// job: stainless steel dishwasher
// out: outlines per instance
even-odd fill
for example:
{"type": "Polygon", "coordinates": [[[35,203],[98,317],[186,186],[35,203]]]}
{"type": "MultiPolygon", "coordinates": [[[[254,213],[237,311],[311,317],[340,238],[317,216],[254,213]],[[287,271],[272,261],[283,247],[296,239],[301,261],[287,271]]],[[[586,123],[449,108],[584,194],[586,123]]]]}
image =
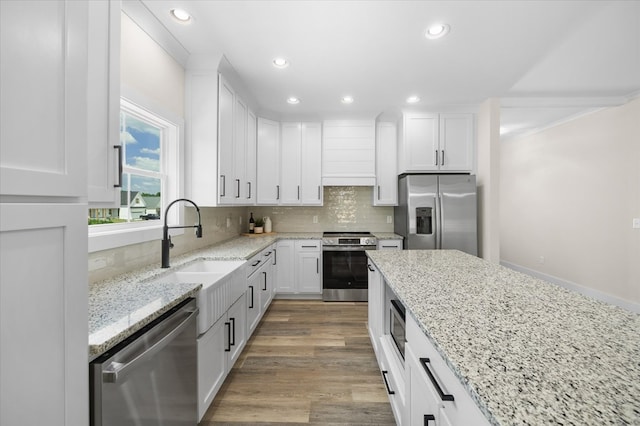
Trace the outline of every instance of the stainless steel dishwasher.
{"type": "Polygon", "coordinates": [[[195,426],[197,422],[197,326],[196,318],[198,311],[195,299],[188,299],[97,359],[90,363],[90,387],[91,391],[90,414],[92,426],[126,426],[130,425],[143,426],[159,425],[168,426],[195,426]]]}

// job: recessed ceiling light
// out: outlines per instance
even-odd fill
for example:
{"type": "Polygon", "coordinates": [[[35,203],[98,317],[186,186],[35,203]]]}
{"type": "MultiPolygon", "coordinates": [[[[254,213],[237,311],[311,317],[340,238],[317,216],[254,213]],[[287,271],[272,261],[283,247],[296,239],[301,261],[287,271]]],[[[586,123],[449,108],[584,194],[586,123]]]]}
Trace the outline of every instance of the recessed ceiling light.
{"type": "Polygon", "coordinates": [[[289,66],[289,62],[284,58],[280,57],[278,57],[274,59],[273,62],[274,67],[279,68],[285,68],[289,66]]]}
{"type": "Polygon", "coordinates": [[[170,13],[173,18],[182,23],[186,23],[191,21],[192,18],[190,14],[186,11],[185,10],[176,8],[171,10],[170,13]]]}
{"type": "Polygon", "coordinates": [[[420,98],[417,96],[413,95],[413,96],[408,97],[406,101],[408,103],[416,103],[420,101],[420,98]]]}
{"type": "Polygon", "coordinates": [[[442,37],[446,35],[450,30],[450,26],[447,24],[434,24],[427,29],[425,33],[425,37],[429,39],[437,39],[442,37]]]}
{"type": "Polygon", "coordinates": [[[295,97],[289,97],[287,100],[288,103],[291,104],[296,104],[300,103],[300,102],[299,98],[295,97]]]}
{"type": "Polygon", "coordinates": [[[354,98],[351,96],[344,96],[341,100],[342,103],[345,104],[350,104],[354,102],[354,98]]]}

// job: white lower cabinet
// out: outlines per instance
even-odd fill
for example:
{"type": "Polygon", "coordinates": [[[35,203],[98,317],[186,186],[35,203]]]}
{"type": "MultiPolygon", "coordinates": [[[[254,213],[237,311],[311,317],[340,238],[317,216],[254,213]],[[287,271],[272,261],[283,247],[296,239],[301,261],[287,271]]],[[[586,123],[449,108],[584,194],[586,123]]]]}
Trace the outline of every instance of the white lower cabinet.
{"type": "Polygon", "coordinates": [[[381,275],[374,264],[368,260],[368,325],[369,333],[373,348],[378,360],[380,356],[379,353],[380,339],[384,332],[384,288],[381,275]]]}
{"type": "Polygon", "coordinates": [[[321,240],[306,240],[282,240],[277,243],[277,275],[278,279],[277,286],[277,293],[285,295],[308,294],[318,295],[322,293],[321,240]]]}
{"type": "Polygon", "coordinates": [[[222,317],[217,320],[212,327],[200,336],[197,343],[198,353],[198,413],[200,421],[220,388],[233,365],[241,353],[247,341],[247,313],[245,297],[240,297],[231,306],[222,317]]]}
{"type": "Polygon", "coordinates": [[[401,239],[378,239],[377,246],[377,250],[402,250],[403,248],[403,240],[401,239]]]}
{"type": "Polygon", "coordinates": [[[248,336],[250,336],[257,326],[264,313],[267,309],[273,298],[275,291],[275,283],[274,276],[275,244],[259,253],[249,260],[247,274],[247,290],[246,294],[247,306],[247,322],[248,336]]]}

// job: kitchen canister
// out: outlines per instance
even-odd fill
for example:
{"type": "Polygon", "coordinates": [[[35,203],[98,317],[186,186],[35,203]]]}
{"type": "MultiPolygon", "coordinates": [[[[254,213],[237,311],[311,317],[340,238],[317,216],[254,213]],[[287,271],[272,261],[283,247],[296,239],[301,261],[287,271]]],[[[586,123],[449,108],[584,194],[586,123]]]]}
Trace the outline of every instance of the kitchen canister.
{"type": "Polygon", "coordinates": [[[267,233],[271,233],[272,231],[272,223],[270,218],[268,217],[264,217],[264,232],[267,233]]]}

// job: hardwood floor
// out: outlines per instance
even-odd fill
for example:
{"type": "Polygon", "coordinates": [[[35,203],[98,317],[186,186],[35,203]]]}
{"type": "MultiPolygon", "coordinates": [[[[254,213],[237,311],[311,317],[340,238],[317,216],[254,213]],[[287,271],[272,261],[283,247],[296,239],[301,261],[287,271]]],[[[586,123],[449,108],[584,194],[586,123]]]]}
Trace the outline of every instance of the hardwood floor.
{"type": "Polygon", "coordinates": [[[367,303],[274,300],[203,419],[199,426],[250,424],[254,425],[293,424],[316,425],[396,425],[366,328],[367,303]]]}

